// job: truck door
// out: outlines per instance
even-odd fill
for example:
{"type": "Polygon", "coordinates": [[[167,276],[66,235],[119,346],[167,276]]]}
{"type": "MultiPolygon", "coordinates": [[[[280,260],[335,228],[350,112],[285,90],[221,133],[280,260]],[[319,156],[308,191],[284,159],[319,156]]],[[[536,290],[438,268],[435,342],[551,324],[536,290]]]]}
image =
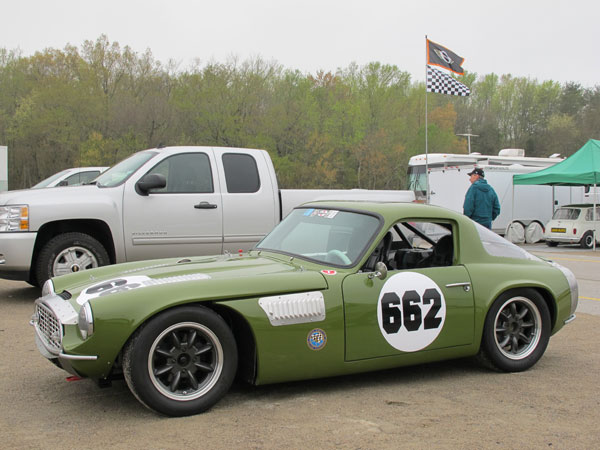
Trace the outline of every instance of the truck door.
{"type": "Polygon", "coordinates": [[[213,152],[209,148],[199,151],[179,153],[166,156],[152,168],[129,180],[124,193],[123,210],[124,233],[126,256],[129,261],[153,258],[218,254],[222,253],[222,241],[223,211],[220,190],[213,152]],[[167,181],[165,188],[151,190],[146,196],[135,190],[135,183],[144,176],[153,173],[163,174],[167,181]]]}
{"type": "Polygon", "coordinates": [[[222,181],[222,198],[224,214],[223,223],[223,251],[235,252],[250,249],[270,231],[278,221],[278,211],[279,203],[275,187],[276,181],[269,178],[268,155],[264,152],[252,151],[233,149],[215,149],[215,157],[218,163],[219,177],[222,181]]]}

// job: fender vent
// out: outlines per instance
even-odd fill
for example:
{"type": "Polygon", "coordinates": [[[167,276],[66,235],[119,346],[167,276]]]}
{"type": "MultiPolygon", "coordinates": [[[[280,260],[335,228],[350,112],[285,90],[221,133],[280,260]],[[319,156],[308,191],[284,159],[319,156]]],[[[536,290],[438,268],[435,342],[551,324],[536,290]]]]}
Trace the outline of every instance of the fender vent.
{"type": "Polygon", "coordinates": [[[325,319],[326,315],[323,294],[319,291],[305,293],[291,294],[260,298],[258,303],[266,314],[272,326],[289,325],[303,323],[308,323],[321,321],[325,319]]]}

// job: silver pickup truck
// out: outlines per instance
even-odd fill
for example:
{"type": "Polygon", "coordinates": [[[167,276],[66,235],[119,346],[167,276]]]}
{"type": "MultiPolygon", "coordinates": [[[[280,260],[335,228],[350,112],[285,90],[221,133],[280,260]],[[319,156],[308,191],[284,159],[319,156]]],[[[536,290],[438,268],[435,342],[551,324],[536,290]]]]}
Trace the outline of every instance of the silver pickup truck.
{"type": "Polygon", "coordinates": [[[249,249],[264,236],[294,207],[305,202],[319,199],[405,201],[414,201],[414,194],[409,191],[315,190],[279,190],[272,162],[267,151],[235,148],[201,147],[167,147],[139,151],[99,176],[92,184],[67,188],[53,188],[10,191],[0,194],[0,277],[26,281],[33,285],[42,285],[48,278],[113,263],[157,258],[215,254],[249,249]]]}

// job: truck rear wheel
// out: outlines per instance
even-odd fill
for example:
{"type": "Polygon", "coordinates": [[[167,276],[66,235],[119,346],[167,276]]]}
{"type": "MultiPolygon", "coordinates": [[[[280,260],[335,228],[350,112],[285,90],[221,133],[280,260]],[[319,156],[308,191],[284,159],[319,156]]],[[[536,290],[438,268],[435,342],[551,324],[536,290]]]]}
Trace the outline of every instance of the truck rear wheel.
{"type": "Polygon", "coordinates": [[[81,271],[110,264],[110,260],[107,252],[103,245],[96,239],[86,234],[77,232],[70,232],[55,236],[44,245],[38,256],[36,268],[36,280],[41,287],[47,279],[57,276],[81,271]]]}

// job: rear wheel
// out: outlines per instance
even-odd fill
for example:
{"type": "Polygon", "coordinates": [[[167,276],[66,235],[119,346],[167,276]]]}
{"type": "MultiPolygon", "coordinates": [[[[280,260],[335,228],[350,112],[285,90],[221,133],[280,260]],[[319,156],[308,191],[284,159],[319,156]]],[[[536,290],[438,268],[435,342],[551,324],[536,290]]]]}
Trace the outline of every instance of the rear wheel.
{"type": "Polygon", "coordinates": [[[160,413],[171,416],[184,416],[200,413],[211,407],[225,395],[232,383],[237,369],[237,346],[231,330],[222,318],[210,309],[199,306],[185,306],[166,311],[153,319],[133,336],[125,347],[123,354],[123,368],[125,379],[132,393],[148,408],[160,413]]]}
{"type": "Polygon", "coordinates": [[[547,304],[538,292],[532,289],[511,290],[503,294],[494,302],[487,315],[485,322],[481,350],[485,359],[498,369],[509,372],[516,372],[526,370],[533,366],[544,353],[550,339],[550,314],[547,304]]]}
{"type": "Polygon", "coordinates": [[[580,242],[580,246],[585,249],[589,249],[593,247],[593,242],[594,238],[593,233],[592,231],[587,231],[583,236],[580,242]]]}

